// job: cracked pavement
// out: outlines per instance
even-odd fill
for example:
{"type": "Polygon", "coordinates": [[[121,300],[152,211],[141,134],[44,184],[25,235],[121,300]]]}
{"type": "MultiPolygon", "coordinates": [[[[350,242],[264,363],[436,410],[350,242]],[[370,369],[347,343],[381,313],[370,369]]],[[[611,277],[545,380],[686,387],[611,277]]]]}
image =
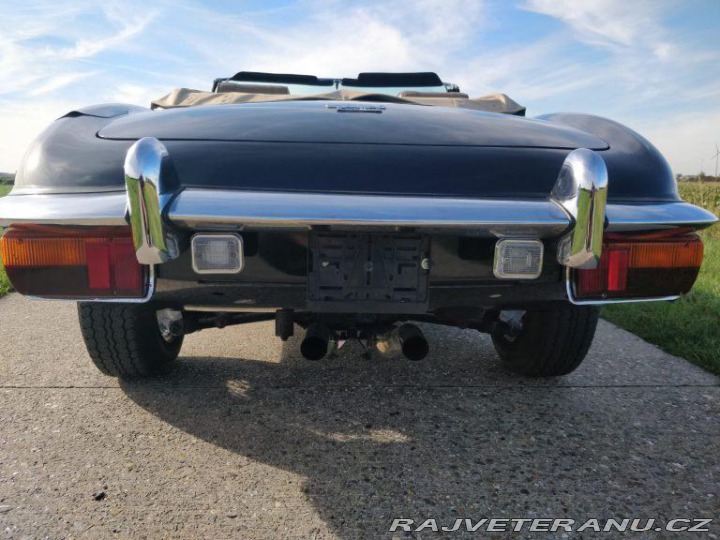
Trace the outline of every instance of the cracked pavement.
{"type": "Polygon", "coordinates": [[[720,421],[720,379],[668,354],[603,321],[588,357],[577,372],[555,381],[522,379],[504,371],[487,337],[472,331],[422,324],[432,348],[428,359],[414,363],[399,359],[361,360],[359,347],[351,343],[334,358],[313,364],[300,358],[298,335],[284,344],[274,337],[272,323],[260,323],[188,335],[175,371],[154,382],[120,383],[95,371],[81,341],[73,303],[30,301],[14,294],[0,300],[0,536],[11,538],[404,538],[388,531],[393,518],[437,519],[449,524],[456,519],[551,517],[564,518],[716,518],[709,537],[720,537],[720,421]]]}

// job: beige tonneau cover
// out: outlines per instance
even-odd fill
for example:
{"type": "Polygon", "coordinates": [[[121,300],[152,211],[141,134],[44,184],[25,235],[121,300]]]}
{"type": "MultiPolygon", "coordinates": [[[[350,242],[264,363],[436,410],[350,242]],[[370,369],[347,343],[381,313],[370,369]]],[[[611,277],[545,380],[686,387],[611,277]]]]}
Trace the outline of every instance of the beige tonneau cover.
{"type": "Polygon", "coordinates": [[[469,98],[466,93],[436,93],[405,91],[398,97],[382,94],[345,90],[339,90],[322,94],[300,96],[274,93],[270,94],[238,92],[223,92],[217,93],[183,88],[179,88],[151,103],[151,109],[164,109],[223,104],[295,101],[361,101],[402,103],[432,106],[453,107],[517,115],[524,115],[525,108],[504,94],[493,94],[477,98],[469,98]]]}

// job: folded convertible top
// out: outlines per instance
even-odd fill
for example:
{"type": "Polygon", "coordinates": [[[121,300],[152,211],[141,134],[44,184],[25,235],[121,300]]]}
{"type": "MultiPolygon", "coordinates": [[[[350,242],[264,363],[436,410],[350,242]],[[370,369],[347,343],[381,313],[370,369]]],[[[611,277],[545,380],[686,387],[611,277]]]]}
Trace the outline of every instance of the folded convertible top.
{"type": "Polygon", "coordinates": [[[524,116],[525,108],[504,94],[492,94],[477,98],[469,98],[466,94],[456,93],[446,93],[404,92],[398,97],[383,94],[346,90],[341,90],[320,94],[302,96],[283,94],[264,94],[244,92],[233,92],[225,91],[218,93],[183,88],[179,88],[151,103],[151,109],[163,109],[209,105],[288,101],[317,101],[321,100],[348,101],[367,101],[405,103],[430,106],[453,107],[524,116]]]}

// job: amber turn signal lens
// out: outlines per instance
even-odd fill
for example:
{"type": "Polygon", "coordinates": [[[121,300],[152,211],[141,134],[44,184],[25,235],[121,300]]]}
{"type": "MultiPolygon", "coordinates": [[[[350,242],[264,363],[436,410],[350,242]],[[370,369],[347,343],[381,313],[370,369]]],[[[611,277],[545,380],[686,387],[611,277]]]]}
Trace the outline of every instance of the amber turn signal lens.
{"type": "Polygon", "coordinates": [[[27,238],[10,232],[2,238],[2,259],[5,267],[26,267],[69,266],[83,265],[86,261],[86,247],[87,239],[79,238],[27,238]]]}
{"type": "MultiPolygon", "coordinates": [[[[660,241],[647,243],[627,244],[630,255],[630,259],[628,263],[630,268],[665,268],[700,267],[703,256],[703,243],[696,235],[695,238],[673,241],[660,241]]],[[[622,244],[613,245],[613,249],[623,249],[622,244]]]]}

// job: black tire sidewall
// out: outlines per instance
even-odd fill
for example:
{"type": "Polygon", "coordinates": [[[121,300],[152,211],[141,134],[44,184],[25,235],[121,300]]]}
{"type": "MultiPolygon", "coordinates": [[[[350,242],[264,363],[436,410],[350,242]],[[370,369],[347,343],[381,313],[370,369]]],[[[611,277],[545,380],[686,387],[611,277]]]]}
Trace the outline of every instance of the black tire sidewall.
{"type": "Polygon", "coordinates": [[[565,375],[573,371],[582,363],[593,340],[600,310],[592,306],[563,305],[555,307],[525,311],[522,327],[516,339],[510,340],[503,334],[498,332],[492,332],[493,344],[502,361],[511,370],[522,375],[532,377],[552,377],[565,375]]]}

